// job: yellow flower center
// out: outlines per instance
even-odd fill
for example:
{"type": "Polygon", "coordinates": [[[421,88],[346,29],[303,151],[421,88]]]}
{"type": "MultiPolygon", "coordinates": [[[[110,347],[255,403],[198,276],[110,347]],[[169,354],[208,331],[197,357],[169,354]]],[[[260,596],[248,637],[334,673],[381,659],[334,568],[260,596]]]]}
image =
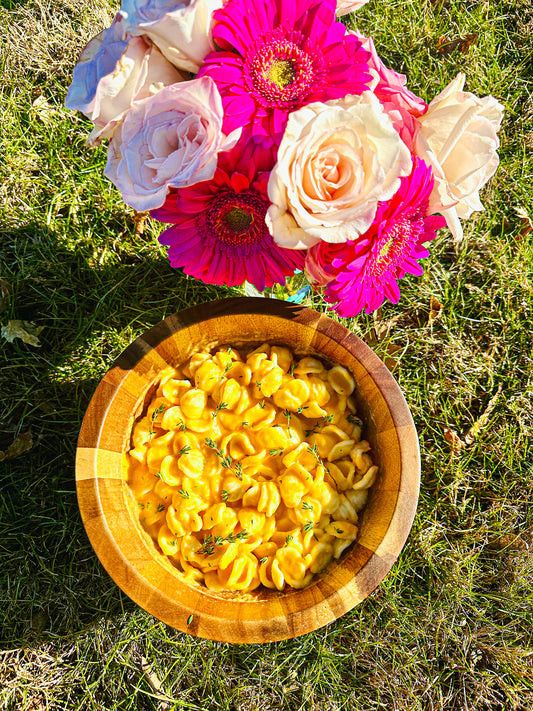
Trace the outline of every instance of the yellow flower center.
{"type": "Polygon", "coordinates": [[[285,88],[294,82],[296,74],[293,63],[291,61],[283,59],[274,59],[267,70],[266,77],[267,78],[278,87],[285,88]]]}
{"type": "Polygon", "coordinates": [[[379,260],[383,259],[387,257],[394,243],[394,237],[392,237],[385,243],[380,251],[379,256],[379,260]]]}

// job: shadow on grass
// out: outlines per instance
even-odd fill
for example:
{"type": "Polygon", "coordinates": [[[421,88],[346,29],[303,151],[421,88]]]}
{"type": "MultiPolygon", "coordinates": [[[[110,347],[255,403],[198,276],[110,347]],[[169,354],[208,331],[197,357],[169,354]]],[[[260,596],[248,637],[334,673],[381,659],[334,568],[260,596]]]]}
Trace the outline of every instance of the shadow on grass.
{"type": "Polygon", "coordinates": [[[0,464],[0,555],[1,643],[8,647],[44,638],[75,634],[99,620],[136,608],[102,569],[86,536],[77,507],[74,472],[76,442],[86,407],[101,377],[121,351],[144,330],[179,309],[232,293],[230,289],[209,288],[171,269],[167,261],[148,240],[139,240],[138,246],[125,242],[105,254],[106,264],[99,264],[92,244],[79,243],[69,250],[51,230],[33,224],[5,234],[0,243],[4,292],[9,292],[2,318],[3,326],[11,319],[27,320],[44,327],[39,337],[42,347],[32,347],[19,340],[0,344],[4,354],[0,383],[4,404],[0,418],[0,449],[5,450],[18,434],[31,432],[32,449],[0,464]]]}

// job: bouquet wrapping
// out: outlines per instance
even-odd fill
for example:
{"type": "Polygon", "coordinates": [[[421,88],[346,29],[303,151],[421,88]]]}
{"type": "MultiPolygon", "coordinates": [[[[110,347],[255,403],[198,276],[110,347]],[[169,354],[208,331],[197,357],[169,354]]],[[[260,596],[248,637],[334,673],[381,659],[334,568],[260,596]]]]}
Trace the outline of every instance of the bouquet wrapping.
{"type": "Polygon", "coordinates": [[[447,225],[457,241],[463,236],[461,222],[483,207],[478,193],[497,169],[502,106],[491,96],[480,98],[464,90],[465,76],[460,74],[428,104],[406,87],[406,77],[383,65],[371,38],[349,30],[337,18],[364,5],[366,0],[165,0],[125,0],[111,26],[89,42],[77,63],[65,105],[83,112],[92,122],[91,145],[109,138],[106,176],[117,186],[128,205],[170,225],[158,238],[167,247],[171,265],[205,282],[233,286],[248,281],[261,291],[302,270],[341,317],[377,309],[385,299],[395,303],[400,299],[399,281],[407,274],[420,275],[427,248],[439,228],[447,225]]]}

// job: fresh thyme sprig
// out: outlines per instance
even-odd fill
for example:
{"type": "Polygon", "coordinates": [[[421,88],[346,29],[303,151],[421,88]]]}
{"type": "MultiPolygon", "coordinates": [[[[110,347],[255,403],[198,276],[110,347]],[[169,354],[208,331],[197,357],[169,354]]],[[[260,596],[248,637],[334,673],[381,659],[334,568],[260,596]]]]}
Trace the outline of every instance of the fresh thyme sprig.
{"type": "Polygon", "coordinates": [[[225,537],[219,536],[212,537],[212,534],[205,536],[201,546],[203,555],[213,555],[216,546],[220,546],[226,543],[232,543],[236,541],[243,541],[248,537],[248,533],[244,530],[236,534],[232,533],[225,537]]]}
{"type": "Polygon", "coordinates": [[[314,446],[309,446],[307,447],[307,451],[313,455],[319,464],[323,464],[320,456],[318,452],[318,448],[317,444],[312,445],[314,446]]]}
{"type": "Polygon", "coordinates": [[[158,415],[162,413],[166,408],[166,407],[163,403],[153,410],[151,417],[152,422],[156,420],[158,416],[158,415]]]}
{"type": "MultiPolygon", "coordinates": [[[[166,407],[163,403],[153,410],[151,417],[151,423],[153,424],[157,418],[166,408],[166,407]]],[[[152,425],[151,425],[149,430],[148,431],[149,437],[149,441],[151,441],[152,437],[156,432],[153,428],[152,430],[152,425]]]]}
{"type": "Polygon", "coordinates": [[[287,428],[289,432],[290,430],[290,423],[292,415],[291,411],[287,409],[285,409],[282,414],[286,417],[287,421],[287,428]]]}
{"type": "Polygon", "coordinates": [[[208,447],[213,450],[216,456],[220,459],[220,463],[222,467],[234,472],[236,477],[239,479],[242,479],[242,465],[238,462],[234,462],[230,455],[225,455],[218,447],[215,441],[211,438],[205,438],[205,442],[208,447]]]}
{"type": "Polygon", "coordinates": [[[353,424],[362,425],[362,421],[360,418],[353,414],[349,414],[346,419],[349,423],[353,424]]]}
{"type": "MultiPolygon", "coordinates": [[[[223,374],[225,375],[233,368],[234,364],[233,360],[232,362],[231,360],[225,367],[223,374]]],[[[232,350],[232,349],[233,348],[229,347],[226,352],[227,354],[231,356],[232,350]]]]}
{"type": "Polygon", "coordinates": [[[189,445],[185,445],[177,452],[176,456],[179,457],[192,451],[191,447],[189,445]]]}
{"type": "Polygon", "coordinates": [[[213,418],[216,418],[218,412],[224,410],[228,408],[228,404],[226,402],[222,401],[223,402],[220,402],[216,408],[211,414],[213,418]]]}

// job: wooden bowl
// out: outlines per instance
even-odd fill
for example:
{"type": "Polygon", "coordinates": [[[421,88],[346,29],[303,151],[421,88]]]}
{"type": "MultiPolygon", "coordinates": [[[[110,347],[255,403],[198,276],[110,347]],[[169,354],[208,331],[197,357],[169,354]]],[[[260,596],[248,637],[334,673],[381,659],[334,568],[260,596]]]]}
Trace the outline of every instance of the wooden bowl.
{"type": "Polygon", "coordinates": [[[213,640],[241,643],[274,641],[299,636],[335,620],[358,604],[379,584],[394,563],[408,536],[416,510],[420,478],[420,461],[417,434],[407,405],[394,378],[373,351],[343,326],[310,309],[267,298],[232,298],[197,306],[169,317],[135,340],[114,363],[97,388],[87,410],[79,437],[76,465],[76,478],[79,507],[90,540],[105,569],[128,596],[157,618],[179,630],[213,640]],[[356,380],[355,400],[364,423],[363,435],[372,445],[371,457],[381,467],[361,519],[359,538],[340,560],[332,563],[306,589],[280,592],[262,589],[249,593],[217,593],[196,584],[188,584],[139,525],[136,503],[123,475],[123,455],[129,449],[132,423],[142,411],[147,396],[163,368],[183,362],[199,349],[220,345],[245,346],[265,342],[289,345],[297,355],[315,354],[349,368],[356,380]]]}

